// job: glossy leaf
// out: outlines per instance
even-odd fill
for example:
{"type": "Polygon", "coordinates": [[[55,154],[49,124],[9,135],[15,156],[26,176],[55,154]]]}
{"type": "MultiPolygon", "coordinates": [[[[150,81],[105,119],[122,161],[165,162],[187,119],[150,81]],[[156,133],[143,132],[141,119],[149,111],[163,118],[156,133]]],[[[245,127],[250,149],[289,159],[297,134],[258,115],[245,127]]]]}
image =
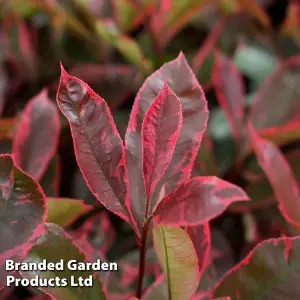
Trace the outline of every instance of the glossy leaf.
{"type": "Polygon", "coordinates": [[[209,261],[209,256],[211,248],[211,243],[210,230],[209,223],[204,223],[203,225],[195,226],[191,227],[189,226],[185,228],[185,230],[192,242],[194,246],[198,258],[199,280],[201,277],[203,272],[209,261]]]}
{"type": "MultiPolygon", "coordinates": [[[[142,163],[144,182],[147,200],[149,202],[157,184],[166,170],[171,160],[182,124],[182,112],[180,100],[177,97],[169,88],[166,82],[150,107],[145,116],[142,126],[142,163]]],[[[146,218],[148,217],[146,211],[146,218]]]]}
{"type": "Polygon", "coordinates": [[[124,147],[111,115],[110,111],[106,102],[93,91],[90,87],[80,80],[69,75],[62,67],[60,83],[57,94],[57,99],[60,109],[69,122],[73,139],[75,153],[78,165],[88,186],[96,198],[108,209],[124,219],[125,221],[130,222],[128,210],[127,173],[124,157],[124,147]]]}
{"type": "Polygon", "coordinates": [[[213,176],[201,177],[195,177],[180,186],[175,190],[161,200],[153,214],[157,222],[166,225],[191,226],[199,225],[209,221],[223,213],[230,204],[239,201],[245,201],[249,200],[248,196],[240,187],[213,176]]]}
{"type": "Polygon", "coordinates": [[[193,295],[197,288],[198,284],[198,277],[199,275],[197,255],[192,242],[186,232],[179,227],[174,227],[158,225],[154,224],[153,235],[154,247],[156,251],[158,259],[167,279],[168,289],[168,298],[173,300],[188,299],[193,295]]]}
{"type": "Polygon", "coordinates": [[[240,299],[246,300],[255,299],[270,299],[274,300],[289,299],[298,299],[300,295],[299,280],[299,265],[300,237],[293,238],[281,238],[266,240],[260,244],[252,251],[236,266],[225,275],[218,284],[214,293],[214,297],[230,296],[233,299],[239,300],[240,299]]]}
{"type": "Polygon", "coordinates": [[[14,136],[12,148],[12,153],[17,164],[26,172],[38,180],[40,180],[57,149],[60,130],[60,124],[58,110],[55,104],[48,98],[47,91],[44,89],[36,96],[30,100],[23,111],[14,136]]]}
{"type": "Polygon", "coordinates": [[[240,74],[237,70],[233,64],[230,59],[220,52],[215,50],[215,61],[212,75],[212,79],[215,89],[217,99],[221,107],[224,111],[230,125],[232,133],[238,145],[240,137],[241,138],[243,127],[244,112],[245,94],[243,82],[240,74]]]}
{"type": "Polygon", "coordinates": [[[80,79],[91,86],[95,86],[95,92],[99,93],[103,99],[107,102],[109,106],[112,111],[120,106],[129,93],[132,92],[133,86],[132,81],[136,76],[137,70],[132,66],[120,64],[112,64],[114,65],[106,64],[96,64],[89,63],[85,64],[79,64],[70,69],[69,74],[80,79]],[[118,89],[114,88],[118,84],[118,89]]]}
{"type": "Polygon", "coordinates": [[[69,284],[66,287],[51,286],[45,287],[40,287],[41,290],[54,297],[59,300],[68,299],[72,300],[85,299],[101,299],[105,300],[106,298],[102,290],[102,285],[97,274],[90,271],[85,271],[75,272],[68,269],[67,264],[70,260],[76,260],[78,264],[81,262],[85,263],[86,261],[85,255],[76,244],[64,230],[55,224],[47,223],[45,225],[45,232],[39,237],[35,246],[30,251],[25,262],[39,262],[45,258],[48,262],[52,262],[54,263],[59,262],[62,258],[64,270],[62,271],[57,270],[51,271],[23,271],[22,276],[30,279],[39,276],[39,278],[66,278],[69,283],[73,275],[77,283],[79,276],[85,279],[93,275],[93,287],[73,287],[69,284]]]}
{"type": "Polygon", "coordinates": [[[85,213],[92,209],[92,206],[85,205],[82,200],[66,198],[58,198],[49,197],[47,200],[47,223],[54,223],[62,227],[66,227],[76,220],[80,215],[85,213]]]}
{"type": "Polygon", "coordinates": [[[142,153],[141,149],[142,137],[141,135],[142,123],[146,113],[162,88],[165,78],[170,88],[179,99],[182,105],[183,123],[170,164],[157,186],[154,196],[160,192],[163,184],[165,184],[166,194],[170,193],[173,189],[188,179],[197,153],[201,142],[203,133],[206,127],[208,116],[207,103],[204,94],[186,60],[182,53],[174,60],[165,64],[156,72],[146,79],[135,100],[130,117],[125,139],[126,149],[126,160],[128,169],[130,197],[133,215],[139,226],[143,224],[145,212],[145,205],[146,201],[142,173],[142,166],[141,161],[142,153]]]}
{"type": "Polygon", "coordinates": [[[290,58],[279,65],[271,75],[264,81],[255,94],[253,103],[250,110],[248,119],[255,129],[260,129],[283,125],[291,121],[296,120],[299,116],[300,99],[298,95],[299,93],[300,67],[300,56],[295,56],[290,58]],[[270,107],[280,107],[280,109],[273,110],[270,114],[270,107]]]}
{"type": "Polygon", "coordinates": [[[300,225],[300,190],[291,169],[282,153],[280,151],[272,142],[260,138],[255,132],[252,126],[249,126],[249,132],[251,139],[257,158],[259,164],[264,171],[273,189],[279,204],[279,208],[288,222],[295,224],[298,226],[300,225]]]}
{"type": "Polygon", "coordinates": [[[0,284],[0,291],[6,283],[6,277],[8,273],[5,270],[5,260],[12,259],[15,261],[22,261],[25,257],[28,251],[33,245],[36,239],[41,233],[46,218],[45,195],[37,182],[31,177],[22,171],[16,164],[11,155],[0,155],[0,190],[1,194],[0,201],[0,284]]]}

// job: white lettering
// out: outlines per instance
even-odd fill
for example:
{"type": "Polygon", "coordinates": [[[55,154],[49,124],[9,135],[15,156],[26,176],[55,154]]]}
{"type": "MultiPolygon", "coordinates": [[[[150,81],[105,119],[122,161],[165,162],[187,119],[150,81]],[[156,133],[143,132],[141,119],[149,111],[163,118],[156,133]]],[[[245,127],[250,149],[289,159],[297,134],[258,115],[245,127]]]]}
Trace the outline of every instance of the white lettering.
{"type": "Polygon", "coordinates": [[[6,284],[8,288],[11,284],[12,283],[15,281],[15,277],[13,276],[7,276],[7,283],[6,284]]]}
{"type": "Polygon", "coordinates": [[[6,271],[12,271],[16,269],[14,269],[15,265],[14,267],[14,261],[12,260],[6,260],[6,269],[5,267],[6,271]]]}
{"type": "Polygon", "coordinates": [[[76,260],[70,260],[67,265],[68,269],[72,271],[76,271],[77,269],[77,264],[76,260]]]}

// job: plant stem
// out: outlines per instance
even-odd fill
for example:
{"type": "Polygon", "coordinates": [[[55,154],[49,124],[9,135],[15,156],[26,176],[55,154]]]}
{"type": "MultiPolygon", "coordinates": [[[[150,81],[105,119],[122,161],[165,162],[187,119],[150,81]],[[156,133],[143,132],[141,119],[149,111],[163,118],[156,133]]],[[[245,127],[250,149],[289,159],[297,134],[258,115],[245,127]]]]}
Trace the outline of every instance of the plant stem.
{"type": "Polygon", "coordinates": [[[139,298],[140,299],[142,295],[143,281],[145,268],[146,250],[148,250],[146,248],[147,236],[149,228],[149,221],[147,221],[144,226],[143,229],[141,241],[140,251],[139,264],[139,273],[138,277],[137,294],[137,298],[139,298]]]}

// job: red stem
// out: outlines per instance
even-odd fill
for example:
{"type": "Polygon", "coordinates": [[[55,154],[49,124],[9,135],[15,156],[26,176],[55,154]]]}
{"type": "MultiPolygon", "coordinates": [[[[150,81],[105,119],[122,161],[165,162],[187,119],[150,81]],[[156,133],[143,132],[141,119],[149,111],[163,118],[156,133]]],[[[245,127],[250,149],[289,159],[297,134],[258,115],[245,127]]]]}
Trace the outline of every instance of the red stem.
{"type": "Polygon", "coordinates": [[[146,249],[147,236],[149,228],[149,221],[147,221],[144,226],[143,229],[141,243],[140,248],[139,267],[138,283],[137,288],[137,298],[140,299],[142,295],[143,289],[143,281],[145,269],[146,249]]]}

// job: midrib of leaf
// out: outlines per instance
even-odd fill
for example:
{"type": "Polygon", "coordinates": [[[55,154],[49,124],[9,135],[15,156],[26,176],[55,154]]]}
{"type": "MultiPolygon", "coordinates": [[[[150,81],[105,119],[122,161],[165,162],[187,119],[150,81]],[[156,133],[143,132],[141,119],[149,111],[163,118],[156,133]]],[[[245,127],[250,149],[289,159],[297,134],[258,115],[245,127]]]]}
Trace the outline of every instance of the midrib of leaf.
{"type": "Polygon", "coordinates": [[[165,251],[166,263],[167,276],[168,288],[168,296],[169,300],[172,300],[171,287],[171,282],[169,268],[170,267],[169,264],[168,253],[167,248],[165,234],[164,229],[165,228],[161,227],[163,238],[164,247],[165,251]]]}
{"type": "MultiPolygon", "coordinates": [[[[71,102],[68,94],[68,98],[74,111],[78,117],[81,127],[83,128],[84,134],[94,157],[97,163],[98,167],[101,171],[105,178],[107,183],[108,183],[116,198],[117,199],[118,199],[121,206],[125,209],[125,213],[127,214],[127,210],[126,209],[123,205],[112,186],[111,185],[108,180],[108,178],[106,174],[103,171],[101,167],[101,165],[97,158],[95,151],[94,151],[90,140],[89,139],[86,131],[81,118],[79,113],[79,115],[78,115],[76,110],[74,106],[72,100],[71,102]]],[[[103,199],[102,201],[104,202],[103,199]]],[[[94,100],[95,102],[95,99],[94,100]]]]}
{"type": "MultiPolygon", "coordinates": [[[[145,219],[147,220],[149,212],[149,208],[152,201],[153,201],[152,197],[154,193],[154,190],[151,196],[150,194],[151,184],[153,176],[153,172],[154,168],[153,166],[152,170],[150,178],[150,183],[147,192],[148,197],[146,205],[145,215],[145,219]]],[[[161,108],[161,116],[159,122],[159,129],[161,129],[162,117],[164,112],[164,108],[163,107],[165,103],[166,95],[167,97],[165,88],[164,87],[164,92],[163,96],[164,98],[163,104],[161,108]]],[[[156,166],[157,160],[157,147],[155,147],[155,164],[154,166],[156,166]]],[[[159,138],[155,140],[157,141],[160,140],[159,138]]]]}

